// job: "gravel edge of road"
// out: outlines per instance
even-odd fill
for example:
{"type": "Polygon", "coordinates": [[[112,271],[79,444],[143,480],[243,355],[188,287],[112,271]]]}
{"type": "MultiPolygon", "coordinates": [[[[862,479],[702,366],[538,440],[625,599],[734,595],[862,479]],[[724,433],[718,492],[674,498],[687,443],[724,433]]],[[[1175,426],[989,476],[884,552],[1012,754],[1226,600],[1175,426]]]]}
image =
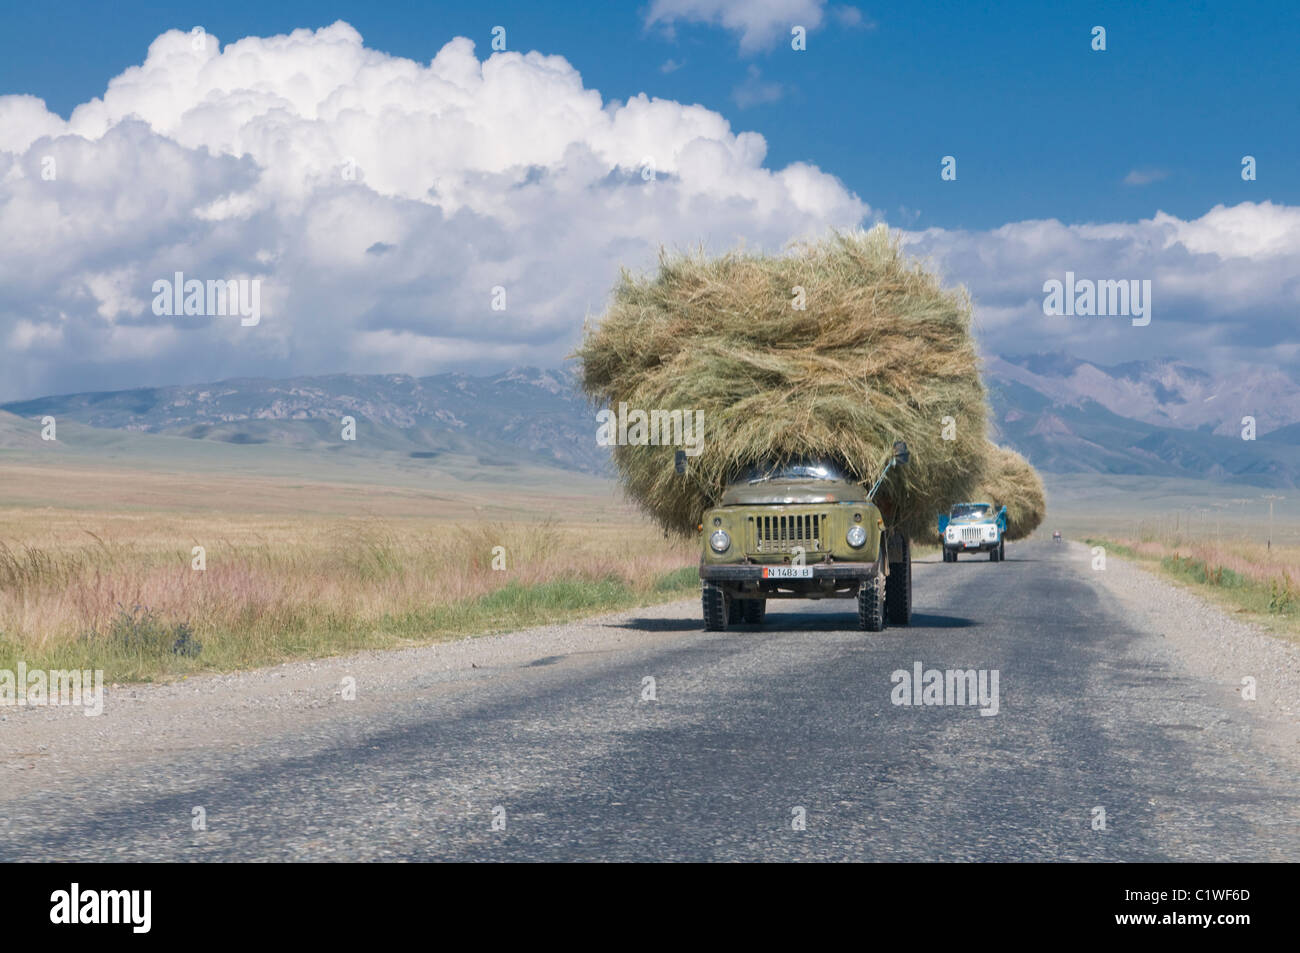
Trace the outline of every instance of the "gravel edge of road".
{"type": "Polygon", "coordinates": [[[0,801],[22,795],[72,773],[83,774],[195,748],[250,747],[273,737],[343,718],[364,725],[367,715],[434,682],[493,677],[564,656],[603,654],[699,634],[655,623],[698,612],[698,601],[675,600],[503,633],[475,636],[404,649],[370,650],[231,673],[206,673],[163,683],[133,683],[104,686],[103,714],[89,718],[81,707],[0,707],[0,801]],[[344,678],[354,679],[355,699],[344,700],[344,678]],[[650,623],[639,628],[625,626],[629,618],[650,623]]]}
{"type": "MultiPolygon", "coordinates": [[[[1105,570],[1089,572],[1093,582],[1116,599],[1118,610],[1136,630],[1164,639],[1190,674],[1212,681],[1223,688],[1225,699],[1249,708],[1264,730],[1255,736],[1295,763],[1300,765],[1300,648],[1247,620],[1234,618],[1226,610],[1189,587],[1177,585],[1137,562],[1106,554],[1105,570]],[[1250,702],[1243,697],[1242,678],[1248,676],[1255,679],[1256,700],[1250,702]]],[[[1092,558],[1090,547],[1071,541],[1071,553],[1090,566],[1092,558]]]]}

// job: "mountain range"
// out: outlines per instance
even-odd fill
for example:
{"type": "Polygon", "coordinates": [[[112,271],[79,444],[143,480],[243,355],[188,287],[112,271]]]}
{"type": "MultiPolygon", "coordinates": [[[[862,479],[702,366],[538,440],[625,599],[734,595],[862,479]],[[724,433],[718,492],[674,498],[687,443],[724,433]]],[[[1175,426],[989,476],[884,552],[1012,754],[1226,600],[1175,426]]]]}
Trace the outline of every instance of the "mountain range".
{"type": "Polygon", "coordinates": [[[98,428],[126,430],[240,444],[276,444],[306,449],[339,450],[343,417],[354,418],[359,441],[373,450],[402,452],[414,459],[433,460],[446,453],[475,457],[488,466],[517,461],[605,474],[609,453],[595,444],[594,412],[575,391],[570,373],[523,368],[488,377],[449,374],[419,378],[403,375],[331,375],[280,380],[244,378],[213,383],[54,396],[0,405],[0,410],[23,417],[52,416],[98,428]]]}
{"type": "MultiPolygon", "coordinates": [[[[27,418],[49,415],[95,428],[125,430],[239,444],[276,443],[293,447],[338,450],[342,417],[351,416],[370,447],[430,461],[445,453],[475,457],[486,466],[517,462],[602,474],[610,472],[608,451],[596,444],[595,409],[577,392],[572,371],[520,368],[496,375],[479,377],[453,373],[425,377],[345,374],[277,380],[247,378],[210,383],[44,397],[0,405],[1,411],[27,418]]],[[[1050,472],[1196,477],[1271,487],[1300,486],[1300,383],[1275,368],[1221,376],[1174,360],[1136,361],[1108,366],[1056,354],[985,358],[994,439],[1022,451],[1037,467],[1050,472]],[[1254,417],[1257,440],[1242,440],[1242,417],[1254,417]]]]}
{"type": "Polygon", "coordinates": [[[1041,470],[1065,473],[1101,473],[1204,478],[1271,487],[1300,485],[1300,383],[1272,368],[1221,376],[1172,360],[1135,361],[1109,367],[1055,354],[1039,355],[986,359],[985,379],[989,389],[994,439],[1020,451],[1041,470]],[[1255,439],[1243,439],[1245,417],[1254,418],[1255,439]]]}

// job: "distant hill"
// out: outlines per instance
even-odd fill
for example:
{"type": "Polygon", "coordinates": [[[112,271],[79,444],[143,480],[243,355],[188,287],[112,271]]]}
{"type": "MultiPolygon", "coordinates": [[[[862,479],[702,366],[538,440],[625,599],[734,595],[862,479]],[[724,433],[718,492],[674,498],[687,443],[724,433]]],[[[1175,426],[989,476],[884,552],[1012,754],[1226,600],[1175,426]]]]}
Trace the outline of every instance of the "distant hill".
{"type": "Polygon", "coordinates": [[[1018,449],[1043,471],[1066,473],[1095,472],[1102,473],[1203,478],[1270,487],[1300,486],[1300,385],[1275,368],[1222,378],[1174,361],[1131,362],[1113,366],[1092,364],[1062,355],[1037,355],[1014,358],[992,358],[985,362],[996,439],[1018,449]],[[1243,415],[1256,418],[1257,440],[1241,440],[1243,415]]]}
{"type": "Polygon", "coordinates": [[[1300,422],[1271,431],[1259,439],[1271,443],[1281,443],[1300,446],[1300,422]]]}
{"type": "MultiPolygon", "coordinates": [[[[92,428],[79,441],[112,446],[111,432],[133,431],[212,443],[345,451],[338,432],[343,415],[356,417],[363,448],[426,462],[452,457],[482,467],[529,464],[604,476],[612,473],[607,450],[595,444],[595,411],[577,391],[571,372],[522,368],[491,376],[334,375],[283,380],[239,379],[203,384],[55,396],[5,404],[0,409],[30,421],[49,413],[60,422],[92,428]]],[[[1037,466],[1049,472],[1144,475],[1236,481],[1263,487],[1300,486],[1300,385],[1275,368],[1223,377],[1173,361],[1131,362],[1110,366],[1049,354],[986,360],[994,438],[1023,452],[1037,466]],[[1240,440],[1242,415],[1256,417],[1258,440],[1240,440]]],[[[0,447],[34,440],[31,425],[18,426],[0,419],[0,447]]]]}
{"type": "Polygon", "coordinates": [[[1082,406],[1087,402],[1096,403],[1115,415],[1166,428],[1207,431],[1221,436],[1240,437],[1242,416],[1254,416],[1259,435],[1300,423],[1300,383],[1276,367],[1259,367],[1219,376],[1175,360],[1132,361],[1114,365],[1095,364],[1061,354],[1038,354],[1016,357],[986,358],[986,379],[1004,385],[1021,384],[1063,406],[1082,406]]]}
{"type": "Polygon", "coordinates": [[[567,373],[524,368],[485,378],[454,374],[418,378],[402,375],[335,375],[277,380],[249,378],[202,384],[53,396],[1,405],[0,409],[27,419],[48,415],[98,428],[135,431],[238,444],[268,444],[317,449],[340,449],[341,418],[354,416],[363,445],[377,450],[403,452],[416,459],[432,459],[443,453],[477,456],[484,465],[519,463],[555,466],[596,474],[608,473],[608,450],[596,445],[594,410],[577,393],[567,373]]]}

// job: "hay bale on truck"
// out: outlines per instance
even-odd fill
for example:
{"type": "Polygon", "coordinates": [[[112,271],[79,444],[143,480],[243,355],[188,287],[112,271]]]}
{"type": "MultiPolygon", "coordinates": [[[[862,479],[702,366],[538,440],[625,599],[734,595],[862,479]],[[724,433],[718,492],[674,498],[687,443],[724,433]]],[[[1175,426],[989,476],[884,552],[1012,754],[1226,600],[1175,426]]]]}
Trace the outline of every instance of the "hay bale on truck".
{"type": "Polygon", "coordinates": [[[879,628],[891,592],[895,622],[910,619],[910,572],[888,584],[889,566],[910,564],[908,539],[928,531],[934,511],[973,491],[988,453],[985,394],[970,330],[970,300],[962,288],[944,288],[935,276],[907,258],[882,225],[866,233],[839,234],[777,256],[738,252],[719,256],[661,254],[658,272],[648,276],[621,275],[608,310],[577,351],[584,391],[623,419],[679,410],[703,423],[696,447],[686,447],[686,474],[674,463],[680,445],[647,427],[621,429],[612,454],[626,492],[668,531],[706,536],[702,566],[706,623],[713,629],[741,619],[760,621],[766,598],[857,596],[864,628],[879,628]],[[879,479],[901,441],[906,465],[891,469],[871,500],[863,487],[879,479]],[[845,547],[849,523],[867,531],[864,543],[845,547]]]}
{"type": "Polygon", "coordinates": [[[1036,470],[1022,455],[1008,448],[994,446],[990,449],[988,462],[974,498],[991,501],[997,507],[1005,506],[1007,511],[1007,525],[1005,539],[1015,541],[1027,537],[1039,526],[1045,517],[1046,497],[1044,485],[1036,470]]]}

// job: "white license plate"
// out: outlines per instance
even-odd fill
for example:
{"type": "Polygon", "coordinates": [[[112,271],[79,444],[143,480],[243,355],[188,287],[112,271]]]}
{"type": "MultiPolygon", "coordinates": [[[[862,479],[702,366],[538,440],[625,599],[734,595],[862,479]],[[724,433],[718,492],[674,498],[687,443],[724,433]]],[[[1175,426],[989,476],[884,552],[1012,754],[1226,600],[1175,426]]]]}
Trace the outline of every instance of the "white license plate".
{"type": "Polygon", "coordinates": [[[767,579],[808,579],[813,578],[813,566],[792,566],[786,567],[763,567],[762,578],[767,579]]]}

